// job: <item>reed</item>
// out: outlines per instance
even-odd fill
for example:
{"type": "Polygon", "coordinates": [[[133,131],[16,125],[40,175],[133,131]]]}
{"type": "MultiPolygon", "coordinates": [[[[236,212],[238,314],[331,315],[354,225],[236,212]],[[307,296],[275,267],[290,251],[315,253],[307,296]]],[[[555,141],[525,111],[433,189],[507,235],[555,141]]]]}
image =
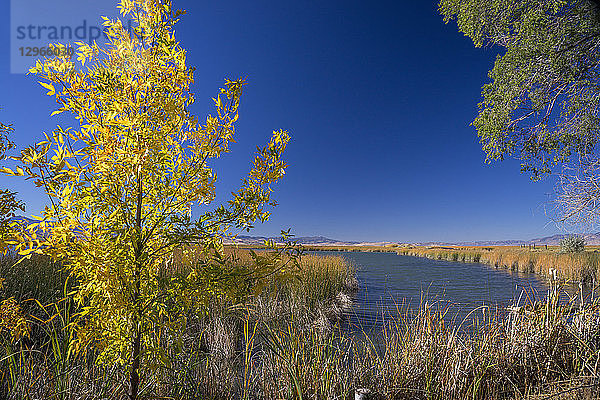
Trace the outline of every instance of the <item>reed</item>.
{"type": "MultiPolygon", "coordinates": [[[[172,362],[156,371],[145,371],[142,395],[163,396],[170,398],[230,398],[232,390],[248,398],[255,398],[257,369],[252,367],[257,351],[265,346],[264,329],[268,327],[277,331],[290,320],[320,332],[329,331],[338,323],[350,306],[349,295],[357,286],[353,267],[341,257],[319,257],[307,255],[302,257],[299,269],[290,269],[284,280],[277,274],[261,280],[262,290],[245,298],[243,303],[234,303],[215,297],[210,303],[207,315],[189,314],[182,351],[176,351],[175,339],[163,332],[165,350],[172,362]]],[[[16,256],[0,258],[0,270],[6,278],[1,292],[2,298],[14,297],[27,315],[30,323],[31,335],[15,343],[6,332],[0,332],[0,398],[42,398],[46,399],[121,398],[126,394],[124,370],[119,368],[107,368],[95,365],[92,357],[75,354],[69,344],[73,334],[71,326],[74,305],[63,298],[70,285],[61,267],[47,258],[35,256],[18,264],[16,256]]],[[[175,256],[163,272],[169,274],[186,273],[192,261],[175,256]]],[[[249,265],[251,257],[248,251],[235,251],[231,249],[227,251],[239,265],[249,265]]]]}
{"type": "Polygon", "coordinates": [[[587,251],[580,253],[560,253],[557,248],[531,249],[519,247],[500,246],[496,247],[460,247],[419,247],[405,248],[397,250],[398,254],[441,260],[467,262],[481,262],[497,268],[504,268],[516,271],[541,274],[546,276],[550,276],[556,273],[558,278],[564,281],[573,281],[593,285],[598,279],[600,260],[600,254],[596,251],[587,251]]]}
{"type": "MultiPolygon", "coordinates": [[[[599,398],[600,389],[600,300],[559,304],[556,286],[544,302],[518,304],[510,311],[479,306],[461,320],[448,309],[446,303],[425,298],[415,308],[399,303],[395,312],[374,332],[350,333],[342,320],[348,312],[348,298],[356,284],[353,267],[340,257],[305,256],[292,279],[270,279],[262,291],[238,305],[216,297],[210,304],[207,315],[189,314],[181,346],[175,346],[175,339],[163,332],[165,350],[171,362],[154,371],[144,371],[142,378],[142,399],[352,399],[358,392],[371,399],[486,399],[599,398]]],[[[0,337],[1,399],[125,399],[124,374],[122,368],[108,368],[95,365],[91,358],[71,352],[68,346],[73,305],[56,300],[61,296],[57,294],[52,305],[37,303],[38,314],[54,315],[52,321],[37,320],[39,337],[29,342],[12,342],[5,336],[0,337]]],[[[39,276],[48,278],[56,287],[37,291],[48,296],[61,290],[63,283],[42,271],[39,276]]],[[[6,287],[4,295],[29,285],[15,277],[6,287]]],[[[480,254],[473,250],[471,254],[454,252],[459,262],[480,254]]],[[[187,268],[182,262],[168,267],[180,272],[187,268]]],[[[241,263],[249,254],[237,254],[241,263]]],[[[43,270],[40,263],[27,268],[43,270]]]]}
{"type": "Polygon", "coordinates": [[[414,314],[400,313],[386,324],[382,332],[381,348],[377,352],[371,342],[363,343],[361,365],[354,371],[364,371],[356,377],[360,385],[383,398],[396,399],[426,398],[431,399],[460,399],[523,398],[548,392],[548,387],[576,386],[582,382],[596,385],[600,383],[598,365],[600,359],[599,303],[588,304],[576,310],[572,307],[558,307],[556,299],[552,297],[544,303],[528,304],[508,314],[485,307],[476,308],[465,320],[448,324],[447,308],[441,303],[423,303],[414,314]],[[595,333],[593,340],[589,334],[592,329],[595,333]],[[466,326],[470,327],[466,332],[459,331],[466,326]]]}

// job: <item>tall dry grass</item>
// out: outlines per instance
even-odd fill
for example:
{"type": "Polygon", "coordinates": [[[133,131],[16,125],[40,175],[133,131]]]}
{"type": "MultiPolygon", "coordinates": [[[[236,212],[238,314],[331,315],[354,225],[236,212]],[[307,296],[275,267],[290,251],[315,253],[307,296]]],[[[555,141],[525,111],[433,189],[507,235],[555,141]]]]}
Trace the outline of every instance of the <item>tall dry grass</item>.
{"type": "Polygon", "coordinates": [[[550,276],[556,271],[557,277],[563,280],[581,282],[592,285],[598,281],[600,260],[600,253],[593,251],[587,251],[580,253],[560,253],[557,248],[531,250],[527,248],[502,246],[495,247],[421,247],[405,248],[397,250],[398,254],[442,260],[466,262],[481,262],[497,268],[504,268],[516,271],[535,273],[550,276]]]}
{"type": "MultiPolygon", "coordinates": [[[[266,344],[265,327],[277,332],[290,320],[316,332],[331,332],[351,306],[349,295],[357,286],[353,268],[341,257],[317,257],[308,255],[302,257],[299,269],[290,269],[284,278],[279,275],[268,276],[260,282],[263,288],[255,294],[249,294],[243,303],[236,303],[216,297],[210,301],[207,315],[189,314],[181,351],[176,351],[175,338],[157,329],[157,335],[163,335],[165,349],[171,361],[156,371],[144,371],[142,391],[143,396],[161,396],[165,398],[219,398],[230,397],[232,393],[256,392],[256,368],[251,368],[257,353],[266,344]]],[[[126,398],[126,369],[94,365],[93,358],[74,354],[69,344],[74,333],[69,325],[76,310],[75,305],[64,299],[66,275],[58,265],[43,257],[35,256],[18,264],[16,258],[8,256],[0,259],[0,271],[6,278],[1,294],[3,298],[15,297],[23,310],[28,315],[31,328],[31,335],[15,343],[7,332],[0,332],[0,398],[19,399],[23,398],[46,399],[109,399],[126,398]]],[[[163,272],[169,274],[187,273],[192,261],[175,256],[163,272]]],[[[249,264],[251,257],[249,251],[227,251],[239,265],[249,264]]]]}
{"type": "MultiPolygon", "coordinates": [[[[348,294],[355,285],[354,270],[342,257],[305,256],[294,279],[270,280],[263,291],[238,305],[216,298],[210,305],[208,315],[190,315],[180,352],[167,334],[163,342],[172,362],[156,371],[145,371],[142,378],[142,397],[152,399],[353,399],[358,392],[366,399],[475,399],[576,398],[599,398],[600,389],[600,301],[596,300],[559,305],[556,287],[545,302],[521,304],[509,311],[478,307],[462,320],[449,318],[446,303],[424,301],[415,309],[400,306],[376,334],[354,334],[341,323],[348,306],[348,294]]],[[[126,396],[125,377],[122,369],[96,366],[93,361],[68,352],[70,314],[74,311],[69,303],[61,302],[45,311],[56,316],[49,325],[39,322],[43,340],[36,344],[11,343],[3,336],[0,360],[2,376],[0,397],[11,399],[120,399],[126,396]]],[[[249,255],[239,254],[240,263],[249,255]]]]}
{"type": "Polygon", "coordinates": [[[297,320],[257,321],[248,316],[244,321],[239,356],[217,375],[213,370],[213,380],[207,387],[220,389],[205,395],[209,398],[294,399],[351,399],[358,393],[367,393],[366,399],[520,399],[535,397],[543,398],[564,392],[578,398],[598,398],[600,385],[600,302],[559,306],[556,296],[551,296],[547,302],[523,305],[509,312],[482,307],[475,309],[466,319],[449,324],[445,303],[430,303],[425,301],[415,310],[400,307],[376,335],[355,336],[340,328],[324,332],[314,325],[297,320]]]}

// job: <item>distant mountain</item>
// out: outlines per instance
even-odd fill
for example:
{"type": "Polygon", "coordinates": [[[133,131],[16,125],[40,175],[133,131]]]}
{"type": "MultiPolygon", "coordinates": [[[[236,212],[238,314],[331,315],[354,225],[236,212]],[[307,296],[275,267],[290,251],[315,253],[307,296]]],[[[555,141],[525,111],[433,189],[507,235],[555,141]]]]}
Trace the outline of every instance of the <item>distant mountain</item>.
{"type": "MultiPolygon", "coordinates": [[[[356,245],[360,242],[353,242],[336,240],[321,236],[308,236],[304,237],[294,237],[292,240],[304,245],[330,245],[328,246],[356,245]]],[[[278,243],[281,242],[281,237],[274,237],[252,236],[238,235],[237,237],[229,242],[234,244],[253,245],[262,245],[265,240],[272,240],[278,243]]]]}
{"type": "MultiPolygon", "coordinates": [[[[561,240],[570,234],[555,234],[555,235],[527,240],[511,240],[487,241],[453,242],[455,243],[445,242],[437,242],[415,243],[415,245],[425,246],[440,245],[480,246],[514,246],[534,244],[537,245],[559,245],[561,240]]],[[[585,234],[583,236],[587,245],[600,245],[600,232],[597,233],[585,234]]]]}
{"type": "MultiPolygon", "coordinates": [[[[537,239],[531,239],[530,243],[549,245],[556,245],[560,244],[560,240],[570,235],[564,234],[555,235],[537,239]]],[[[598,233],[587,234],[581,235],[584,237],[586,245],[600,245],[600,232],[596,232],[598,233]]]]}
{"type": "Polygon", "coordinates": [[[503,241],[479,241],[457,242],[428,242],[414,243],[411,245],[418,246],[518,246],[524,244],[533,243],[521,240],[505,240],[503,241]]]}
{"type": "Polygon", "coordinates": [[[10,221],[17,222],[18,222],[26,226],[33,223],[37,222],[39,221],[34,220],[34,219],[23,216],[15,216],[10,219],[10,221]]]}

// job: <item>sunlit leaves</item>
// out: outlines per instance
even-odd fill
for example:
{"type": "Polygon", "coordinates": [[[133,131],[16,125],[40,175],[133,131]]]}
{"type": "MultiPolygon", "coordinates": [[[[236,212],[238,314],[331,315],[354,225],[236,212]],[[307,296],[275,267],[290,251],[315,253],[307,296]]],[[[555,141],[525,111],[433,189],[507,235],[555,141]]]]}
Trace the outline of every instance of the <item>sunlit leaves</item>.
{"type": "Polygon", "coordinates": [[[43,87],[49,90],[47,94],[48,95],[53,95],[55,94],[55,90],[53,85],[51,84],[46,83],[42,82],[39,82],[43,87]]]}
{"type": "MultiPolygon", "coordinates": [[[[19,305],[13,297],[0,301],[0,334],[5,332],[9,333],[13,341],[17,341],[25,336],[29,336],[30,327],[19,305]]],[[[0,283],[0,289],[1,287],[1,281],[0,283]]]]}

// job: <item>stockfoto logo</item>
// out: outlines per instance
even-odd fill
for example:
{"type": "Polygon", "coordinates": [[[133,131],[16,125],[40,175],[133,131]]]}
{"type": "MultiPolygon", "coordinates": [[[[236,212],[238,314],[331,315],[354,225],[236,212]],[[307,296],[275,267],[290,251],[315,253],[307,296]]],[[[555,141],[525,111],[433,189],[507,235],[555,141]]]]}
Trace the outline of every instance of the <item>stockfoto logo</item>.
{"type": "MultiPolygon", "coordinates": [[[[36,25],[16,26],[16,40],[64,41],[70,41],[74,40],[83,41],[87,41],[90,45],[93,41],[97,41],[103,37],[105,41],[108,39],[104,29],[101,26],[89,25],[88,21],[84,19],[81,24],[75,27],[69,25],[57,26],[36,25]]],[[[128,19],[126,29],[131,30],[131,20],[128,19]]]]}
{"type": "MultiPolygon", "coordinates": [[[[119,17],[114,0],[54,0],[50,2],[46,0],[11,0],[10,59],[10,67],[11,73],[27,73],[37,60],[45,57],[60,56],[68,56],[73,57],[76,46],[74,42],[85,42],[90,44],[95,41],[99,44],[105,43],[107,39],[103,24],[102,16],[114,19],[119,17]],[[65,46],[60,48],[50,46],[59,43],[65,46]]],[[[128,31],[132,31],[132,20],[122,21],[123,25],[128,31]]]]}

